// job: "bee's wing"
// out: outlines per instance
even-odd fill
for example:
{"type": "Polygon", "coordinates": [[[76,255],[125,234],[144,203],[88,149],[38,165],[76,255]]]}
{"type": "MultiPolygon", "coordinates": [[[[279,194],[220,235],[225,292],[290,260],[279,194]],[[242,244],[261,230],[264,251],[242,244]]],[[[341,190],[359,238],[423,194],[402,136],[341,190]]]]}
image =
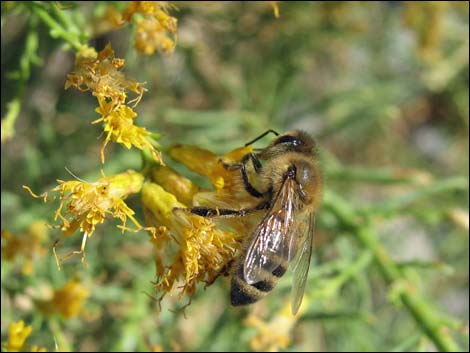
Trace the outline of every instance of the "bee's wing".
{"type": "Polygon", "coordinates": [[[294,254],[295,240],[294,234],[296,234],[294,218],[297,199],[298,197],[295,192],[295,181],[290,178],[286,178],[274,200],[273,204],[255,230],[253,235],[253,239],[247,251],[244,261],[244,278],[248,284],[253,284],[266,278],[266,272],[272,273],[280,264],[287,264],[294,254]]]}
{"type": "Polygon", "coordinates": [[[315,226],[315,214],[312,212],[307,215],[308,218],[305,223],[299,222],[298,233],[298,240],[302,246],[299,254],[297,263],[294,269],[294,276],[292,290],[292,299],[291,310],[293,315],[296,314],[302,302],[303,297],[306,285],[312,252],[313,239],[315,226]]]}

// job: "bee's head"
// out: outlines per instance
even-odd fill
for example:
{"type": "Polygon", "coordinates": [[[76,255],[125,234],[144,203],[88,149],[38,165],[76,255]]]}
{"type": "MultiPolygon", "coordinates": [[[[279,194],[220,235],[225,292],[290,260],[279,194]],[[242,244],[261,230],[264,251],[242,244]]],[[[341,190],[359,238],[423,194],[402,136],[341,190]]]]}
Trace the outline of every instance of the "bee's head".
{"type": "Polygon", "coordinates": [[[298,152],[310,154],[313,153],[315,147],[315,143],[313,139],[306,133],[302,131],[298,130],[293,130],[277,137],[271,144],[268,148],[273,148],[281,152],[298,152]]]}

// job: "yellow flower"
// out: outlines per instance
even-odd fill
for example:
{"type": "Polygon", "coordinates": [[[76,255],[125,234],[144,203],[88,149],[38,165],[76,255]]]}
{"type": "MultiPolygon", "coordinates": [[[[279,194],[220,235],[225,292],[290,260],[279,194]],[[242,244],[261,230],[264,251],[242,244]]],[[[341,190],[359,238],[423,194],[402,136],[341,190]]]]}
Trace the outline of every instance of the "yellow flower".
{"type": "Polygon", "coordinates": [[[214,187],[218,190],[226,189],[231,190],[235,187],[238,187],[239,182],[237,177],[240,175],[240,171],[229,171],[224,167],[224,163],[230,164],[238,162],[247,154],[252,152],[252,145],[244,147],[238,148],[220,157],[212,152],[195,146],[187,145],[178,145],[173,147],[168,151],[171,158],[183,164],[191,170],[203,176],[207,176],[214,187]]]}
{"type": "Polygon", "coordinates": [[[122,27],[126,22],[130,23],[133,19],[135,14],[139,14],[135,21],[137,28],[135,36],[135,48],[140,52],[146,55],[151,55],[156,51],[160,51],[166,53],[171,53],[176,45],[177,31],[177,19],[169,15],[169,9],[175,6],[163,1],[131,1],[125,11],[121,14],[112,6],[108,7],[105,15],[101,21],[99,21],[95,27],[95,33],[103,33],[113,29],[122,27]]]}
{"type": "Polygon", "coordinates": [[[152,55],[156,51],[160,51],[166,53],[171,53],[174,49],[176,44],[174,39],[170,38],[162,23],[153,17],[149,17],[137,21],[137,28],[135,38],[135,48],[140,52],[146,55],[152,55]]]}
{"type": "Polygon", "coordinates": [[[181,145],[169,148],[169,155],[175,160],[182,163],[194,172],[209,178],[217,191],[203,190],[168,167],[157,167],[152,170],[152,180],[157,183],[145,183],[142,189],[142,197],[147,224],[157,230],[151,234],[155,250],[156,273],[159,278],[156,284],[157,289],[167,294],[180,282],[180,294],[193,295],[198,282],[210,284],[217,278],[221,271],[235,256],[241,245],[241,239],[245,236],[247,220],[237,218],[224,220],[209,219],[192,214],[183,208],[202,205],[214,208],[233,208],[244,207],[243,201],[250,199],[251,207],[254,201],[244,190],[239,170],[229,171],[223,165],[237,163],[248,153],[252,152],[252,146],[238,148],[222,156],[218,156],[210,151],[193,146],[181,145]]]}
{"type": "Polygon", "coordinates": [[[162,1],[132,1],[123,15],[124,20],[130,22],[136,12],[145,16],[137,21],[137,29],[135,41],[135,46],[137,50],[146,55],[151,55],[157,50],[166,53],[172,52],[175,46],[177,29],[177,19],[169,15],[168,10],[171,6],[168,2],[162,1]]]}
{"type": "Polygon", "coordinates": [[[6,343],[2,343],[2,352],[4,348],[8,352],[17,352],[21,351],[28,352],[47,352],[46,348],[35,346],[29,347],[24,343],[32,331],[32,326],[25,326],[24,320],[23,322],[22,320],[15,323],[11,323],[8,328],[8,339],[6,343]]]}
{"type": "Polygon", "coordinates": [[[290,301],[286,301],[286,302],[279,311],[278,310],[268,322],[261,319],[253,313],[246,318],[244,322],[245,326],[256,328],[257,334],[250,340],[250,346],[253,351],[268,351],[275,352],[287,348],[291,341],[290,333],[297,319],[307,306],[307,301],[305,297],[298,314],[299,315],[292,315],[291,310],[291,305],[290,301]]]}
{"type": "Polygon", "coordinates": [[[152,226],[159,229],[159,232],[153,234],[152,242],[156,245],[156,264],[163,267],[157,269],[158,280],[156,284],[156,288],[166,293],[171,291],[176,282],[182,282],[180,289],[180,294],[193,295],[198,282],[212,283],[223,267],[234,257],[235,253],[240,247],[240,236],[232,232],[218,229],[212,220],[194,215],[183,210],[180,210],[186,206],[179,202],[174,195],[164,190],[161,186],[150,182],[143,185],[142,192],[142,199],[145,209],[147,221],[152,226]],[[165,261],[169,257],[171,261],[170,265],[165,265],[165,261]]]}
{"type": "Polygon", "coordinates": [[[67,319],[69,319],[80,314],[84,302],[89,296],[89,289],[87,288],[77,280],[71,280],[62,288],[54,291],[53,297],[49,300],[43,301],[37,301],[36,304],[43,313],[47,315],[58,314],[67,319]]]}
{"type": "Polygon", "coordinates": [[[15,323],[10,323],[8,331],[8,340],[5,346],[8,352],[19,352],[24,346],[27,337],[31,334],[32,330],[32,326],[25,326],[24,321],[20,321],[15,323]]]}
{"type": "Polygon", "coordinates": [[[121,105],[115,109],[113,101],[107,102],[105,99],[98,97],[99,106],[96,110],[97,113],[101,114],[101,118],[97,119],[91,123],[95,124],[101,122],[104,124],[104,130],[107,135],[101,150],[101,159],[103,164],[105,159],[104,154],[104,150],[110,140],[122,144],[129,149],[134,146],[141,150],[146,150],[152,155],[153,159],[163,165],[163,161],[160,152],[156,150],[155,146],[152,143],[153,140],[151,139],[152,133],[141,127],[134,125],[134,120],[138,115],[129,107],[125,105],[121,105]]]}
{"type": "Polygon", "coordinates": [[[182,176],[172,169],[166,166],[158,165],[152,169],[151,175],[152,181],[160,185],[168,192],[172,194],[182,203],[190,207],[193,203],[193,198],[201,189],[190,180],[186,177],[182,176]]]}
{"type": "Polygon", "coordinates": [[[59,185],[51,190],[40,195],[34,194],[28,186],[22,186],[34,197],[42,197],[46,203],[50,193],[55,192],[59,192],[60,204],[55,214],[55,220],[60,219],[63,223],[59,226],[62,230],[64,235],[70,235],[79,228],[84,234],[81,251],[79,252],[83,254],[86,242],[86,238],[91,236],[95,230],[96,225],[103,223],[107,216],[120,219],[122,223],[121,228],[125,229],[125,225],[128,217],[137,227],[142,228],[137,220],[133,217],[134,211],[127,206],[124,200],[128,195],[139,192],[142,187],[144,176],[134,171],[127,171],[127,172],[108,177],[104,176],[96,182],[91,183],[79,180],[67,181],[58,180],[59,185]],[[66,215],[63,214],[64,206],[66,215]]]}
{"type": "Polygon", "coordinates": [[[17,257],[21,257],[24,259],[22,272],[26,275],[31,275],[34,269],[33,265],[37,258],[44,255],[46,251],[42,243],[47,236],[48,230],[45,221],[35,221],[30,226],[26,232],[18,234],[14,234],[7,230],[2,230],[1,237],[4,241],[2,245],[2,257],[8,261],[12,261],[17,257]]]}
{"type": "Polygon", "coordinates": [[[166,29],[174,33],[176,32],[177,20],[168,15],[168,11],[171,7],[175,8],[175,6],[165,1],[131,1],[128,7],[123,15],[123,19],[129,22],[132,18],[135,13],[140,13],[147,16],[155,16],[162,24],[166,29]]]}
{"type": "Polygon", "coordinates": [[[83,286],[80,282],[74,281],[70,281],[62,289],[55,291],[52,301],[54,307],[56,311],[66,318],[70,318],[75,316],[79,314],[83,305],[84,301],[88,298],[89,294],[89,290],[83,286]]]}
{"type": "Polygon", "coordinates": [[[139,95],[132,103],[137,104],[145,91],[144,84],[126,78],[120,70],[125,64],[125,59],[116,58],[113,50],[110,44],[107,44],[105,48],[98,53],[93,48],[85,47],[77,53],[74,72],[68,75],[65,85],[65,90],[72,86],[82,91],[92,91],[93,95],[100,99],[112,102],[113,109],[117,109],[120,105],[125,103],[127,96],[126,91],[129,90],[139,95]]]}

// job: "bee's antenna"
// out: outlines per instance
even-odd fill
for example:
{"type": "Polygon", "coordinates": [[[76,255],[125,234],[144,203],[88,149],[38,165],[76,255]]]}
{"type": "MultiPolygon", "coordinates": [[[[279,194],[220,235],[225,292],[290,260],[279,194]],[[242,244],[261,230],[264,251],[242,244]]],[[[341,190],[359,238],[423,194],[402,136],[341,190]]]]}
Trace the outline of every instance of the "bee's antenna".
{"type": "Polygon", "coordinates": [[[245,146],[248,146],[254,143],[262,138],[268,134],[271,133],[276,134],[274,135],[279,136],[279,133],[274,130],[270,129],[268,130],[262,134],[251,141],[245,144],[245,146]]]}

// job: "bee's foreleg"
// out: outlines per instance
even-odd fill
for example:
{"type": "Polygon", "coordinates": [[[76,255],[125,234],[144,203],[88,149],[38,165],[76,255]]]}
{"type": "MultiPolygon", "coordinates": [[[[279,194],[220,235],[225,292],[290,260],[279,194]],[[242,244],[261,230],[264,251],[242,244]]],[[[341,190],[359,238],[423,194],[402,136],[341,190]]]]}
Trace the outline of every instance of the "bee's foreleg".
{"type": "Polygon", "coordinates": [[[246,165],[249,160],[251,160],[256,173],[259,173],[262,167],[261,163],[254,153],[250,153],[245,155],[242,159],[240,163],[233,164],[223,163],[224,168],[231,171],[240,169],[244,186],[247,192],[253,196],[259,198],[263,197],[264,194],[255,189],[251,184],[248,177],[246,170],[246,165]]]}
{"type": "MultiPolygon", "coordinates": [[[[249,160],[251,160],[254,168],[255,172],[258,173],[261,171],[262,165],[260,161],[255,153],[248,153],[241,159],[240,163],[237,163],[231,164],[223,162],[223,165],[226,170],[232,171],[240,169],[242,170],[246,168],[245,166],[249,160]]],[[[246,169],[245,172],[246,174],[246,169]]]]}

